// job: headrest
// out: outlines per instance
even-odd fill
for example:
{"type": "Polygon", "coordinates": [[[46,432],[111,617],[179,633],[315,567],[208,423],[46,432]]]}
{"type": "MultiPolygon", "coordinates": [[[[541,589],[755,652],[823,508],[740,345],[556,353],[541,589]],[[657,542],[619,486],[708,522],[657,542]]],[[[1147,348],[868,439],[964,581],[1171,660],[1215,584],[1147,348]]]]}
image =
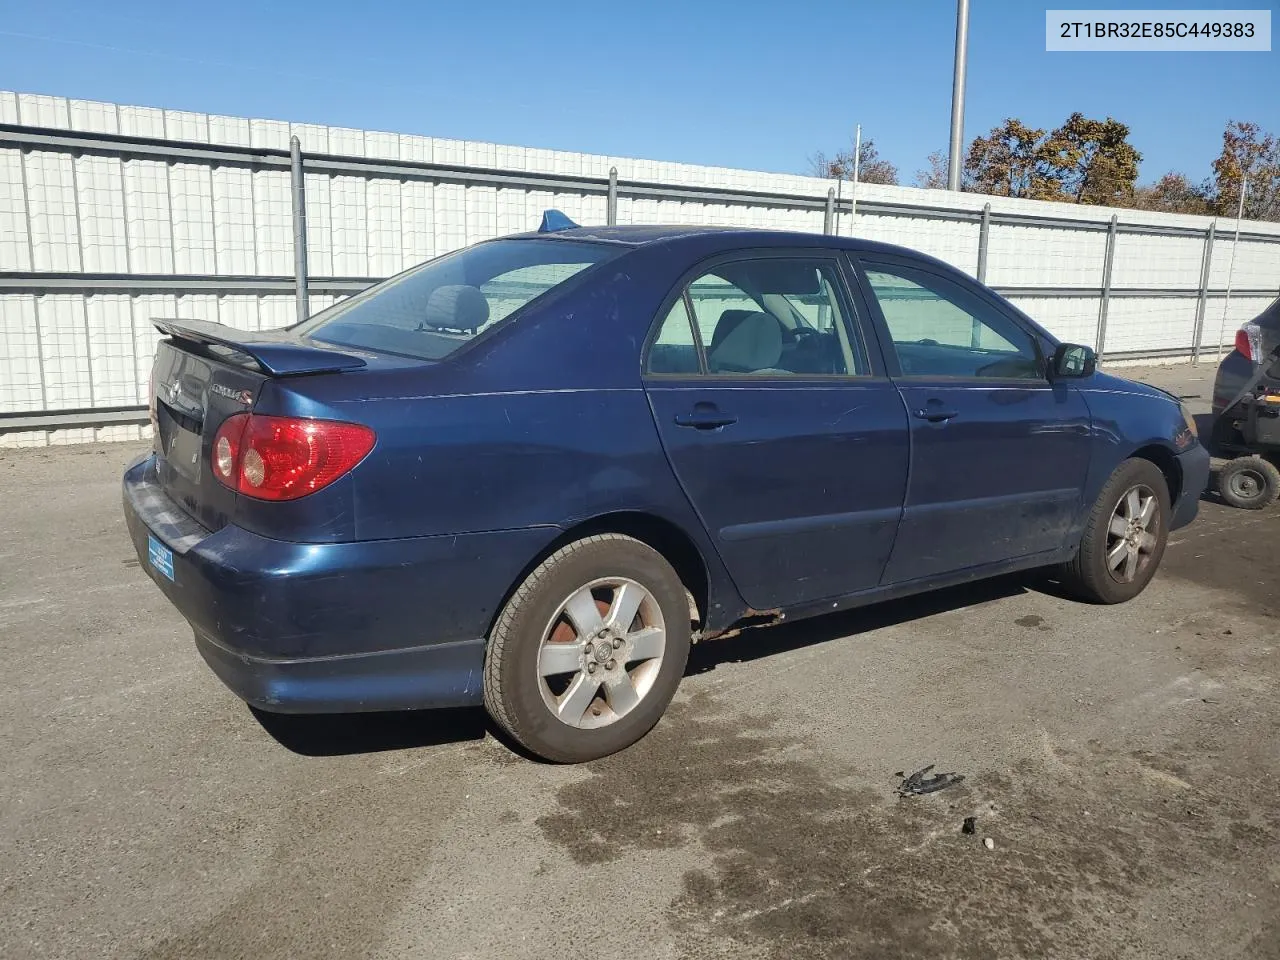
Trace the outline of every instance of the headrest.
{"type": "Polygon", "coordinates": [[[776,368],[782,355],[783,341],[781,325],[775,317],[763,312],[736,310],[725,310],[718,322],[708,354],[708,364],[711,372],[750,372],[776,368]]]}
{"type": "Polygon", "coordinates": [[[439,286],[430,294],[422,323],[424,327],[469,331],[475,331],[489,320],[489,304],[478,287],[461,284],[439,286]]]}
{"type": "Polygon", "coordinates": [[[711,342],[707,348],[710,352],[716,350],[724,337],[744,319],[751,314],[758,311],[739,309],[728,309],[722,311],[716,325],[711,342]]]}

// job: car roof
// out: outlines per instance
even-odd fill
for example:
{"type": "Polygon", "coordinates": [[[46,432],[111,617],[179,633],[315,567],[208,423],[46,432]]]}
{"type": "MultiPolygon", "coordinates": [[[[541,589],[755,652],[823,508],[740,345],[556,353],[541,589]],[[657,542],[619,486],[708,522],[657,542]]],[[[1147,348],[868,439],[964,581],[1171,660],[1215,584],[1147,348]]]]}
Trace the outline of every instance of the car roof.
{"type": "Polygon", "coordinates": [[[916,250],[856,237],[844,237],[828,234],[750,228],[692,225],[617,225],[578,227],[554,231],[517,234],[514,238],[559,241],[602,242],[637,247],[659,244],[695,243],[701,248],[715,246],[727,251],[739,248],[769,246],[838,248],[854,251],[927,257],[916,250]]]}

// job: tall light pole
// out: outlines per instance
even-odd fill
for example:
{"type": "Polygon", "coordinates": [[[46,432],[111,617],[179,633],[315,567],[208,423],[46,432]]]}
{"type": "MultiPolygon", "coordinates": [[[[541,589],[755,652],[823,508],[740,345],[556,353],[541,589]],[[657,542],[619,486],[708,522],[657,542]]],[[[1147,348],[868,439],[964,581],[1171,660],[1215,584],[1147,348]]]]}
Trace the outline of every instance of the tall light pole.
{"type": "Polygon", "coordinates": [[[964,103],[967,67],[967,45],[969,10],[969,0],[957,0],[957,17],[950,140],[948,171],[948,190],[959,191],[963,143],[964,103]]]}

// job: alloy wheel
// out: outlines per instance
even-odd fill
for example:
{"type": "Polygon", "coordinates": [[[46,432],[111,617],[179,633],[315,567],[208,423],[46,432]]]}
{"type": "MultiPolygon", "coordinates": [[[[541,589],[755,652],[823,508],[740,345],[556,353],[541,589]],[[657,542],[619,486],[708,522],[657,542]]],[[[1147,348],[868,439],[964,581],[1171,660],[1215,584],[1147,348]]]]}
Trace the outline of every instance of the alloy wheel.
{"type": "Polygon", "coordinates": [[[666,647],[666,627],[659,604],[650,591],[634,580],[619,577],[598,579],[579,588],[563,601],[543,632],[537,663],[538,682],[544,704],[562,723],[579,728],[596,728],[612,724],[632,711],[651,690],[658,675],[666,647]]]}
{"type": "Polygon", "coordinates": [[[1130,583],[1149,565],[1159,541],[1157,535],[1161,521],[1159,501],[1154,491],[1143,484],[1130,488],[1120,499],[1113,512],[1108,527],[1106,560],[1108,571],[1112,578],[1121,583],[1130,583]]]}

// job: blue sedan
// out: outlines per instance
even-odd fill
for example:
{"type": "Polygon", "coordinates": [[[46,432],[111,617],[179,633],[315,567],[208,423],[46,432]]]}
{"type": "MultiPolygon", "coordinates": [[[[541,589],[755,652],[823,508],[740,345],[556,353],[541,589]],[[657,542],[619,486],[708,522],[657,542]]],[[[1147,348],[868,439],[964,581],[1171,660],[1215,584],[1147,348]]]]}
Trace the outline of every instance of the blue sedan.
{"type": "Polygon", "coordinates": [[[1083,600],[1108,604],[1134,598],[1155,575],[1170,532],[1193,520],[1210,465],[1190,416],[1170,394],[1098,372],[1089,348],[1059,342],[1006,300],[948,265],[903,248],[829,236],[709,227],[567,227],[484,242],[413,268],[282,332],[252,333],[189,319],[156,321],[163,334],[151,376],[155,450],[124,474],[125,515],[143,567],[193,626],[196,646],[215,673],[240,697],[265,711],[333,713],[485,704],[495,721],[525,748],[552,761],[587,761],[627,747],[655,725],[675,693],[691,646],[748,624],[796,619],[1027,568],[1056,567],[1061,582],[1083,600]]]}

